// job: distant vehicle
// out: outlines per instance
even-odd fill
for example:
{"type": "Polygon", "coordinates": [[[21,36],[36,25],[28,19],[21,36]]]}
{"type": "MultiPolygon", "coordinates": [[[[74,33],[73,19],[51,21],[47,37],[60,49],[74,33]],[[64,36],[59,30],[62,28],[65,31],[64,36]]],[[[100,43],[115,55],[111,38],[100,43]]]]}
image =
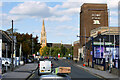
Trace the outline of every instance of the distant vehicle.
{"type": "Polygon", "coordinates": [[[53,58],[54,57],[50,56],[49,59],[52,60],[53,58]]]}
{"type": "Polygon", "coordinates": [[[8,60],[8,63],[12,64],[12,59],[10,58],[6,58],[5,58],[7,62],[8,60]]]}
{"type": "Polygon", "coordinates": [[[43,60],[42,62],[42,60],[38,62],[38,75],[49,73],[51,73],[52,63],[51,61],[47,60],[43,60]]]}
{"type": "Polygon", "coordinates": [[[34,56],[29,56],[29,58],[33,63],[34,61],[34,56]]]}
{"type": "Polygon", "coordinates": [[[7,58],[2,58],[2,65],[4,66],[8,65],[6,66],[9,66],[11,65],[11,61],[7,58]]]}
{"type": "Polygon", "coordinates": [[[47,55],[46,57],[45,55],[44,59],[48,59],[47,55]]]}
{"type": "Polygon", "coordinates": [[[58,57],[55,57],[54,60],[58,60],[58,57]]]}
{"type": "Polygon", "coordinates": [[[63,57],[63,59],[66,59],[66,57],[63,57]]]}
{"type": "Polygon", "coordinates": [[[31,59],[27,59],[28,64],[29,63],[32,63],[32,60],[31,59]]]}

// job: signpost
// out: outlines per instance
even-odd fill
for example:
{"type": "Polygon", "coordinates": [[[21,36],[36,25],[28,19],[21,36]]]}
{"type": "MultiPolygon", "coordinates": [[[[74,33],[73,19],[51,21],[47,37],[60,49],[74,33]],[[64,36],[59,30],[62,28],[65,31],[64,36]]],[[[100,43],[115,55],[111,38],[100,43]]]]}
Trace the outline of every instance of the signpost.
{"type": "MultiPolygon", "coordinates": [[[[0,39],[0,79],[2,79],[2,75],[1,77],[2,73],[2,58],[1,60],[2,56],[2,39],[0,39]]],[[[1,34],[0,36],[2,36],[1,34]]]]}

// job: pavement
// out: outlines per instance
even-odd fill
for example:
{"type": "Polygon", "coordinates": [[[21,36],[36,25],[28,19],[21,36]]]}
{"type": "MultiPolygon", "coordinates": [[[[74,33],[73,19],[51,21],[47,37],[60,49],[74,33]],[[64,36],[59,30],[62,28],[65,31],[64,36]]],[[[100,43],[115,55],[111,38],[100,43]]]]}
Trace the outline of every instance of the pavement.
{"type": "Polygon", "coordinates": [[[74,65],[80,68],[89,72],[90,73],[102,78],[108,80],[120,80],[120,76],[119,78],[117,75],[112,74],[107,71],[103,71],[92,68],[84,66],[83,65],[79,63],[75,63],[75,62],[71,60],[67,60],[69,61],[67,62],[74,63],[74,65]]]}
{"type": "Polygon", "coordinates": [[[26,64],[22,66],[19,67],[13,71],[8,72],[2,75],[2,80],[6,80],[10,79],[14,80],[13,79],[17,80],[15,79],[24,80],[25,80],[31,76],[35,71],[37,69],[38,65],[37,63],[29,63],[27,64],[26,64]]]}

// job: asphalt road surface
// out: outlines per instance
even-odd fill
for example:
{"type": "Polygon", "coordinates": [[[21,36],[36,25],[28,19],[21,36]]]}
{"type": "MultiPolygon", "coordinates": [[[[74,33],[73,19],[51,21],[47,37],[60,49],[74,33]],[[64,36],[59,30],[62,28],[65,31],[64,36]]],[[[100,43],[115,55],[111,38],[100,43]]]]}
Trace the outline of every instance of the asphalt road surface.
{"type": "MultiPolygon", "coordinates": [[[[70,76],[72,80],[105,80],[100,78],[101,77],[95,76],[95,75],[84,70],[74,65],[74,63],[72,63],[66,60],[60,60],[56,61],[52,60],[54,67],[63,67],[61,66],[66,67],[71,67],[71,73],[68,75],[70,76]]],[[[39,78],[41,77],[39,76],[38,75],[38,71],[37,71],[28,79],[31,80],[41,80],[39,78]]]]}

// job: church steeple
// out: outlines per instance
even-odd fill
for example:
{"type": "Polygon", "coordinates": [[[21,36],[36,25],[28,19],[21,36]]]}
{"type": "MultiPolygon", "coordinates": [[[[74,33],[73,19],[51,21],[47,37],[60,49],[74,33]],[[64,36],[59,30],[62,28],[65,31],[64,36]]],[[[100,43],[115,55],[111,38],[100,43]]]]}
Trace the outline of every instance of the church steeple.
{"type": "Polygon", "coordinates": [[[43,19],[42,30],[43,31],[45,31],[45,28],[44,21],[43,19]]]}
{"type": "Polygon", "coordinates": [[[47,46],[47,40],[45,28],[44,19],[43,21],[41,33],[41,45],[42,47],[47,46]]]}

